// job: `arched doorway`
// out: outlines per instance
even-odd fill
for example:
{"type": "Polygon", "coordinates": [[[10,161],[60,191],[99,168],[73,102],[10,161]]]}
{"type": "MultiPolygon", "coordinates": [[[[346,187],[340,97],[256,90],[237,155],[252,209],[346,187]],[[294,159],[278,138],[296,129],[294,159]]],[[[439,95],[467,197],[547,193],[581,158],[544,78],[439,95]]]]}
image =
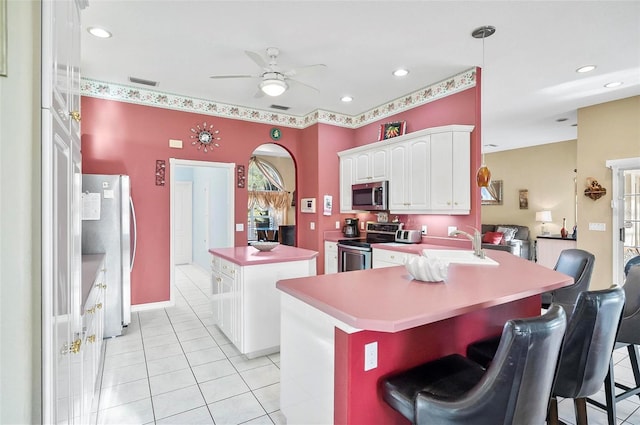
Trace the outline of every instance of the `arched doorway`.
{"type": "Polygon", "coordinates": [[[295,245],[295,195],[296,173],[295,164],[289,152],[278,145],[269,143],[260,146],[254,150],[250,159],[247,175],[248,203],[247,224],[247,237],[249,242],[257,240],[275,240],[288,245],[295,245]]]}

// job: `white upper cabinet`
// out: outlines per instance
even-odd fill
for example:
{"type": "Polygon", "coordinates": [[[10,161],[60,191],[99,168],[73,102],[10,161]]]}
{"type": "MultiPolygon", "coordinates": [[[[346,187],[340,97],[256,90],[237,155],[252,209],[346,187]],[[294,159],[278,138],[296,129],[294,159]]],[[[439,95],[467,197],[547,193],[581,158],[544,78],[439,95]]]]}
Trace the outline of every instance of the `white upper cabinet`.
{"type": "Polygon", "coordinates": [[[440,212],[448,214],[469,214],[470,210],[470,136],[468,132],[444,132],[431,134],[431,165],[430,169],[431,179],[431,208],[433,212],[440,212]]]}
{"type": "Polygon", "coordinates": [[[390,149],[389,182],[389,210],[394,211],[420,211],[427,212],[430,208],[430,175],[429,171],[430,157],[430,136],[427,135],[393,145],[390,149]]]}
{"type": "Polygon", "coordinates": [[[354,183],[365,183],[375,181],[388,180],[388,149],[386,148],[377,148],[361,152],[355,155],[355,174],[354,183]]]}
{"type": "Polygon", "coordinates": [[[354,182],[355,160],[355,156],[346,156],[340,158],[340,213],[352,212],[352,194],[351,187],[354,182]]]}
{"type": "Polygon", "coordinates": [[[450,125],[441,127],[429,128],[382,141],[340,152],[340,188],[341,212],[351,212],[351,184],[383,180],[389,180],[389,209],[391,213],[434,214],[469,214],[471,206],[470,197],[470,136],[473,126],[459,125],[450,125]]]}

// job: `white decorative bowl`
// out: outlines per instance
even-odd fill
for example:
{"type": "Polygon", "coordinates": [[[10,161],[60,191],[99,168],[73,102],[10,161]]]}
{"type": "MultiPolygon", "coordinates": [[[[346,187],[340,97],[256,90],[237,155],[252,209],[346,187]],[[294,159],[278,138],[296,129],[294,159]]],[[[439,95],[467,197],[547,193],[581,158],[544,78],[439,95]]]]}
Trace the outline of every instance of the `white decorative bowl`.
{"type": "Polygon", "coordinates": [[[274,248],[279,245],[279,242],[262,241],[258,241],[256,242],[252,242],[251,245],[252,246],[260,251],[267,252],[265,251],[270,251],[274,248]]]}
{"type": "Polygon", "coordinates": [[[414,279],[427,282],[440,282],[446,280],[448,272],[448,263],[438,258],[429,258],[422,256],[417,256],[419,257],[410,258],[405,264],[406,269],[414,279]]]}

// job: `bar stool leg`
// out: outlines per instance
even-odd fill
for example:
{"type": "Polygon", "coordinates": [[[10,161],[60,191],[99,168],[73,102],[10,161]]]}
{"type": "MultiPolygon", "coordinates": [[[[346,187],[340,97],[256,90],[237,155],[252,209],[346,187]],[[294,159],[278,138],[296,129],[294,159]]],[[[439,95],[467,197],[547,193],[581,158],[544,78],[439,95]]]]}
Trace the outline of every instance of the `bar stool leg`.
{"type": "MultiPolygon", "coordinates": [[[[630,344],[627,348],[628,349],[629,357],[634,376],[636,387],[640,387],[640,368],[638,360],[639,355],[638,352],[638,346],[634,344],[630,344]]],[[[640,394],[638,394],[639,399],[640,398],[640,394]]]]}
{"type": "Polygon", "coordinates": [[[606,377],[604,382],[605,386],[605,401],[608,423],[610,425],[616,425],[616,403],[615,388],[614,367],[613,356],[610,361],[609,367],[609,371],[606,377]]]}
{"type": "Polygon", "coordinates": [[[559,425],[558,406],[557,398],[553,395],[550,400],[549,412],[548,417],[548,425],[559,425]]]}
{"type": "Polygon", "coordinates": [[[576,425],[588,425],[586,405],[586,398],[579,398],[574,400],[574,405],[576,420],[576,425]]]}

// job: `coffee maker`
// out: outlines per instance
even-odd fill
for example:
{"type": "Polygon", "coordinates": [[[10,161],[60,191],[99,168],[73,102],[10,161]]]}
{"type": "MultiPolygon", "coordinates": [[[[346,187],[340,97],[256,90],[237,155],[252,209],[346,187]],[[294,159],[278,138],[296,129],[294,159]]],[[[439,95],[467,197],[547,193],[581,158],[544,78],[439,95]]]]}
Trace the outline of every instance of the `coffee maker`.
{"type": "Polygon", "coordinates": [[[358,223],[360,219],[354,218],[346,218],[345,220],[345,224],[342,229],[342,231],[345,237],[357,237],[360,235],[358,223]]]}

